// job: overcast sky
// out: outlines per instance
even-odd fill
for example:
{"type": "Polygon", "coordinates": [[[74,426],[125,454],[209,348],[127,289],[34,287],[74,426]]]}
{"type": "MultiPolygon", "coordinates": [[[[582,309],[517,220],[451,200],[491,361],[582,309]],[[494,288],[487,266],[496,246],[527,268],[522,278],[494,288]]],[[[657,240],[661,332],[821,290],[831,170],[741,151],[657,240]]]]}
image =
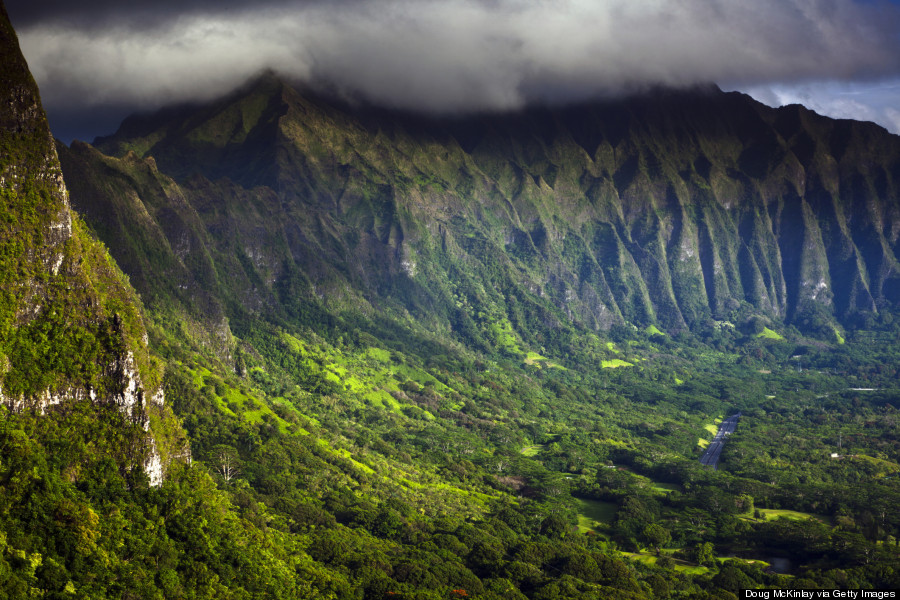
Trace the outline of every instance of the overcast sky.
{"type": "Polygon", "coordinates": [[[900,6],[886,0],[251,0],[5,0],[26,57],[38,83],[55,134],[65,140],[111,133],[126,114],[175,102],[210,99],[229,91],[266,67],[380,104],[437,112],[517,108],[531,102],[563,102],[620,93],[650,84],[683,85],[714,82],[726,89],[740,89],[771,105],[799,102],[829,116],[873,120],[900,134],[900,6]]]}

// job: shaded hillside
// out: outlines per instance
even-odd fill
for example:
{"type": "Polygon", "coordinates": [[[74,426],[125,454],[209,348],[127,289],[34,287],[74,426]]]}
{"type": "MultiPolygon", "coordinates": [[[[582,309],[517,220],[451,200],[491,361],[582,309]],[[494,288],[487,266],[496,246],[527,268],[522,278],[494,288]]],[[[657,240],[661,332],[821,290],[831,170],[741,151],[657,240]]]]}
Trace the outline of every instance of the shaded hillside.
{"type": "MultiPolygon", "coordinates": [[[[160,173],[174,177],[171,207],[147,197],[159,218],[147,226],[164,233],[173,253],[184,210],[203,249],[191,261],[214,255],[220,287],[198,273],[195,284],[216,299],[229,295],[251,312],[266,306],[291,311],[290,303],[325,303],[333,311],[398,311],[473,346],[497,347],[492,323],[508,321],[517,343],[541,347],[555,328],[607,329],[616,323],[655,324],[667,331],[708,329],[714,320],[742,320],[757,314],[830,337],[833,322],[850,327],[900,302],[900,267],[895,254],[900,233],[900,139],[872,124],[830,120],[795,105],[773,110],[737,93],[725,94],[714,88],[655,92],[622,101],[447,120],[344,106],[295,88],[269,74],[219,103],[128,119],[116,135],[97,140],[97,148],[137,165],[136,158],[153,157],[160,173]]],[[[118,200],[97,186],[76,194],[76,202],[107,231],[118,200]]],[[[63,165],[83,180],[104,159],[77,143],[63,165]]],[[[149,194],[134,175],[138,199],[149,194]]]]}

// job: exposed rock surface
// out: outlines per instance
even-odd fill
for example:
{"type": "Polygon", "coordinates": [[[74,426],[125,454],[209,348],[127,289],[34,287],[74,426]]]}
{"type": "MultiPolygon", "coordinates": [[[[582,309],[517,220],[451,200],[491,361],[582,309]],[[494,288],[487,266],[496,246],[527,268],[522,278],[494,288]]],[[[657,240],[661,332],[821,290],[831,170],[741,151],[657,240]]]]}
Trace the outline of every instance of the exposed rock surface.
{"type": "Polygon", "coordinates": [[[164,406],[158,371],[152,366],[137,296],[106,252],[87,232],[70,209],[68,193],[36,85],[23,58],[4,8],[0,3],[0,291],[0,400],[8,409],[44,412],[64,402],[90,401],[119,409],[124,420],[142,426],[147,434],[140,460],[155,486],[162,481],[166,458],[160,456],[150,425],[149,409],[164,406]]]}

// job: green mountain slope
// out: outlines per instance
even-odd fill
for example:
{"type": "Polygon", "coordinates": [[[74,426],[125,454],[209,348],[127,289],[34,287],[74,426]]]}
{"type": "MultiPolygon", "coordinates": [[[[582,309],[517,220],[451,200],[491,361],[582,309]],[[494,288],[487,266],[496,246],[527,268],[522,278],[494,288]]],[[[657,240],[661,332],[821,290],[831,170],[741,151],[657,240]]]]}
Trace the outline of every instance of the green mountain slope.
{"type": "MultiPolygon", "coordinates": [[[[4,363],[0,480],[0,596],[15,598],[198,598],[501,597],[514,589],[497,568],[532,524],[510,506],[514,495],[492,473],[503,473],[516,453],[511,446],[498,455],[467,427],[496,435],[503,445],[518,444],[520,435],[495,426],[488,413],[465,406],[461,394],[475,398],[482,384],[540,397],[536,383],[469,381],[456,374],[443,383],[418,364],[357,338],[351,347],[323,341],[307,330],[302,340],[278,328],[277,316],[293,314],[288,300],[259,324],[253,318],[269,304],[270,292],[238,253],[229,261],[219,233],[206,227],[213,208],[179,201],[179,187],[144,161],[89,158],[108,172],[91,178],[70,177],[78,194],[102,186],[118,201],[106,220],[93,219],[93,227],[108,237],[147,299],[153,354],[147,345],[140,302],[114,262],[71,210],[37,94],[1,8],[3,68],[9,68],[10,112],[3,114],[3,328],[0,337],[4,363]],[[144,426],[149,426],[158,451],[183,451],[180,428],[158,402],[127,404],[161,390],[182,415],[205,464],[168,463],[165,477],[151,487],[139,468],[152,445],[144,426]],[[247,342],[234,345],[225,311],[239,324],[247,342]],[[351,421],[335,419],[339,408],[357,413],[351,421]],[[447,459],[449,448],[478,462],[447,459]],[[438,427],[428,427],[438,409],[447,413],[438,427]],[[249,380],[228,373],[230,362],[249,380]],[[451,429],[443,421],[466,424],[451,429]]],[[[569,542],[553,544],[523,558],[530,588],[558,587],[555,562],[560,560],[601,561],[606,574],[583,573],[563,588],[645,597],[620,556],[569,542]]],[[[567,524],[539,505],[528,513],[543,535],[568,536],[567,524]]],[[[255,219],[252,202],[271,202],[270,194],[232,188],[232,209],[255,219]]],[[[480,410],[490,411],[495,398],[485,397],[480,410]]],[[[513,407],[508,391],[496,400],[513,407]]],[[[552,474],[533,464],[545,479],[552,474]]]]}
{"type": "Polygon", "coordinates": [[[149,347],[142,306],[127,278],[69,205],[68,194],[36,86],[22,56],[4,6],[0,3],[0,320],[0,598],[163,598],[186,597],[333,598],[308,555],[261,529],[243,521],[203,469],[192,469],[185,433],[164,398],[163,365],[149,347]]]}
{"type": "Polygon", "coordinates": [[[335,103],[267,74],[219,102],[129,119],[111,138],[54,150],[30,75],[2,12],[0,54],[8,98],[0,110],[0,370],[4,406],[0,426],[0,596],[63,598],[357,598],[460,599],[730,598],[742,587],[899,588],[900,452],[895,410],[898,384],[897,138],[872,125],[827,120],[795,106],[777,110],[713,89],[658,91],[619,102],[442,120],[335,103]],[[697,462],[721,418],[740,408],[745,415],[713,472],[697,462]],[[155,487],[141,473],[154,442],[168,471],[155,487]],[[789,556],[791,573],[772,573],[763,561],[789,556]],[[186,431],[194,461],[167,460],[183,453],[186,431]],[[141,399],[123,420],[125,397],[141,399]]]}
{"type": "MultiPolygon", "coordinates": [[[[897,138],[872,125],[827,120],[795,106],[776,110],[719,90],[658,91],[620,102],[443,120],[338,104],[268,74],[218,102],[128,119],[114,137],[57,148],[74,205],[131,278],[146,305],[151,345],[166,361],[165,393],[190,436],[193,455],[255,536],[306,565],[295,580],[277,579],[279,585],[312,582],[301,593],[370,598],[480,598],[722,597],[751,586],[896,586],[898,516],[885,508],[900,498],[892,464],[900,464],[891,403],[897,384],[896,306],[897,138]],[[746,415],[714,473],[697,462],[718,418],[738,409],[746,415]],[[792,575],[773,575],[754,560],[791,555],[797,562],[792,575]],[[842,426],[853,440],[853,459],[828,459],[842,426]],[[741,557],[719,565],[711,553],[741,557]],[[881,388],[872,397],[847,388],[881,388]],[[804,520],[768,522],[780,513],[804,520]]],[[[261,594],[258,583],[232,576],[224,586],[261,594]]],[[[184,549],[177,571],[190,586],[195,582],[184,549]]]]}
{"type": "MultiPolygon", "coordinates": [[[[201,195],[223,197],[223,175],[247,193],[271,195],[255,201],[263,216],[237,234],[258,275],[278,283],[296,269],[330,302],[353,307],[394,304],[437,329],[452,329],[466,343],[478,343],[453,307],[476,286],[456,283],[455,265],[465,264],[464,275],[488,284],[484,293],[464,299],[483,313],[509,317],[522,340],[536,345],[534,320],[569,322],[588,329],[607,329],[616,323],[655,324],[669,332],[707,329],[713,320],[737,320],[757,314],[823,334],[833,321],[849,326],[897,303],[900,274],[896,260],[898,139],[876,126],[822,118],[798,106],[772,110],[743,96],[706,88],[680,92],[662,91],[621,102],[444,121],[344,107],[291,87],[269,74],[247,88],[213,106],[128,120],[117,135],[97,141],[99,149],[120,155],[127,150],[154,157],[161,170],[201,195]],[[516,327],[513,300],[534,318],[516,327]],[[277,238],[277,251],[257,248],[266,236],[277,238]]],[[[217,209],[228,224],[240,221],[227,205],[217,209]]]]}
{"type": "Polygon", "coordinates": [[[57,156],[37,90],[4,12],[0,16],[4,99],[0,115],[0,283],[0,401],[8,410],[44,412],[60,403],[89,401],[106,406],[96,410],[122,413],[124,429],[136,424],[129,448],[118,448],[117,459],[122,469],[146,467],[155,483],[161,480],[163,468],[173,454],[181,454],[185,442],[165,422],[173,420],[163,401],[160,365],[152,358],[135,292],[103,246],[90,236],[81,220],[72,213],[57,156]],[[152,424],[156,432],[144,433],[152,424]]]}

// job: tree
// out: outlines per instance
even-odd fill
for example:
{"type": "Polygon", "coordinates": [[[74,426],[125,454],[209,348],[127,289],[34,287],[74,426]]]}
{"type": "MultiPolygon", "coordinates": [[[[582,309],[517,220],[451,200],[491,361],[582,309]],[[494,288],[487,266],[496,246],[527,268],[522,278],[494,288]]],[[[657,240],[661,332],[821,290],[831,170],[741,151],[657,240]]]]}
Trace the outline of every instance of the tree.
{"type": "Polygon", "coordinates": [[[715,564],[714,548],[712,542],[705,542],[703,543],[698,543],[696,547],[696,560],[699,565],[710,566],[715,564]]]}
{"type": "Polygon", "coordinates": [[[558,538],[563,537],[568,533],[571,528],[564,518],[560,515],[556,514],[551,514],[546,517],[541,524],[540,533],[543,535],[553,538],[558,538]]]}
{"type": "Polygon", "coordinates": [[[213,459],[212,465],[215,472],[219,474],[226,482],[229,482],[240,474],[240,470],[239,465],[240,461],[237,450],[230,446],[224,445],[219,445],[214,448],[212,453],[213,459]]]}
{"type": "Polygon", "coordinates": [[[647,543],[655,547],[657,556],[659,556],[662,547],[671,541],[671,534],[667,529],[656,523],[652,523],[643,528],[642,535],[647,543]]]}

